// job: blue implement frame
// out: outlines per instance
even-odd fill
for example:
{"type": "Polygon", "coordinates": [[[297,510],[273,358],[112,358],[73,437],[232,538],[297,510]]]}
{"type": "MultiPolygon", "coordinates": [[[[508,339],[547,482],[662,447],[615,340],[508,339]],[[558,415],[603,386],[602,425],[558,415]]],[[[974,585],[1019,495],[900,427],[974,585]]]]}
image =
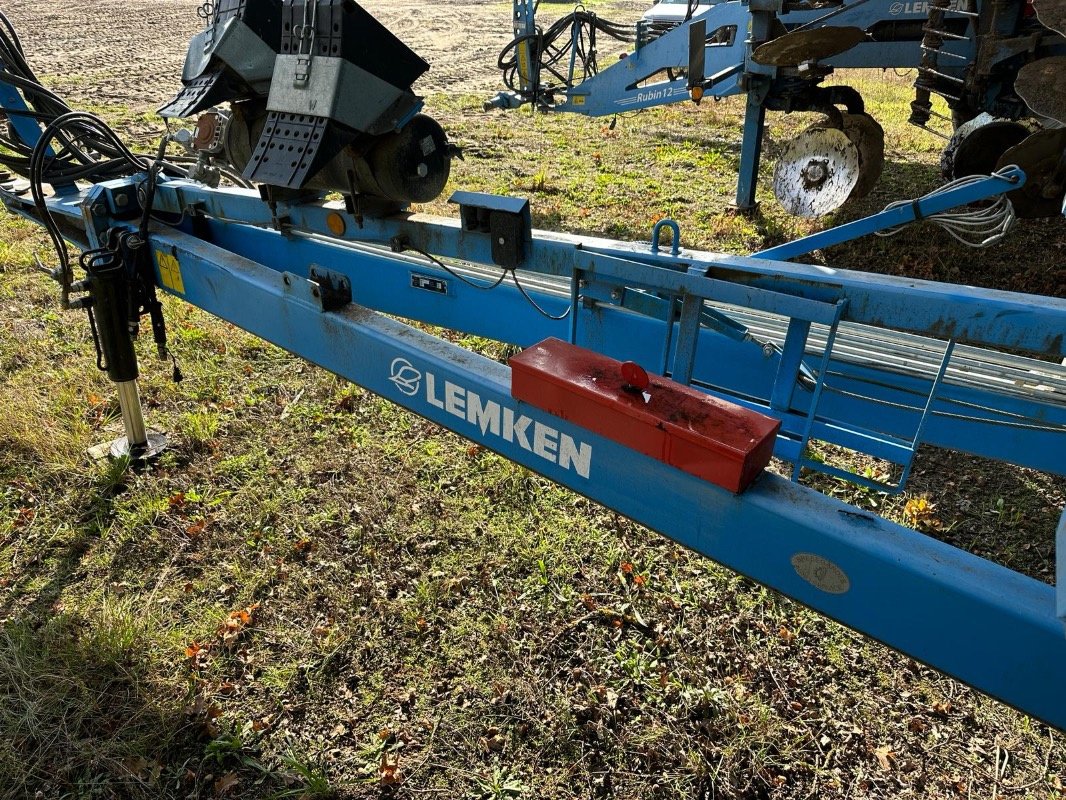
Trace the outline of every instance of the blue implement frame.
{"type": "MultiPolygon", "coordinates": [[[[1066,301],[750,258],[531,232],[523,261],[490,296],[470,285],[499,275],[488,236],[449,219],[404,214],[337,227],[344,206],[325,202],[267,205],[253,192],[164,179],[158,188],[154,209],[173,223],[154,222],[149,240],[161,289],[297,354],[821,612],[1057,727],[1066,729],[1066,685],[1059,679],[1066,659],[1066,600],[1052,587],[770,473],[740,496],[728,492],[511,398],[509,368],[392,318],[398,316],[526,346],[552,335],[619,358],[625,358],[782,420],[776,453],[794,463],[817,467],[805,454],[810,440],[821,439],[893,460],[905,469],[919,442],[950,447],[1066,475],[1066,371],[1057,365],[1066,353],[1066,301]],[[1010,375],[1027,374],[1043,389],[1023,393],[964,378],[967,363],[985,363],[986,348],[1023,348],[1046,360],[1012,358],[1010,375]],[[873,341],[890,327],[903,360],[927,360],[924,370],[859,358],[836,349],[840,341],[873,341]],[[323,274],[348,282],[353,301],[334,309],[323,301],[323,274]]],[[[123,214],[143,175],[52,198],[48,205],[74,243],[96,247],[109,229],[128,227],[123,214]]],[[[1,191],[0,198],[10,210],[36,219],[36,208],[13,192],[1,191]]],[[[867,225],[899,224],[896,217],[867,225]]],[[[1066,516],[1057,534],[1066,539],[1066,516]]]]}

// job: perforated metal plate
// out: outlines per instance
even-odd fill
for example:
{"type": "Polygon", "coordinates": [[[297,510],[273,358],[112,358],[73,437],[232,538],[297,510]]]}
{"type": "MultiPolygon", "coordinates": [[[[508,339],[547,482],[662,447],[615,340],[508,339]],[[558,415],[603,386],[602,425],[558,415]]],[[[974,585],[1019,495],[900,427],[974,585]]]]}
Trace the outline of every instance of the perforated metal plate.
{"type": "Polygon", "coordinates": [[[783,67],[797,66],[808,61],[817,61],[835,56],[848,50],[867,39],[863,29],[856,27],[844,27],[828,26],[822,28],[791,32],[763,44],[755,49],[752,56],[753,60],[760,64],[783,67]]]}
{"type": "Polygon", "coordinates": [[[1033,4],[1040,22],[1045,26],[1060,33],[1066,35],[1066,0],[1034,0],[1033,4]]]}
{"type": "Polygon", "coordinates": [[[864,197],[870,193],[881,176],[884,164],[885,138],[883,128],[868,114],[850,114],[844,113],[843,118],[844,132],[857,149],[859,158],[859,169],[858,180],[850,195],[850,200],[864,197]]]}
{"type": "Polygon", "coordinates": [[[1016,90],[1032,111],[1040,115],[1066,123],[1066,56],[1055,56],[1037,60],[1026,65],[1019,71],[1015,84],[1016,90]]]}
{"type": "Polygon", "coordinates": [[[162,116],[170,118],[187,117],[223,102],[249,98],[264,93],[269,87],[280,34],[280,16],[281,0],[219,0],[213,7],[206,2],[199,13],[209,24],[190,41],[182,73],[183,90],[158,111],[162,116]]]}
{"type": "Polygon", "coordinates": [[[1026,185],[1008,195],[1018,216],[1024,218],[1055,217],[1062,213],[1064,195],[1066,191],[1066,164],[1063,159],[1066,154],[1066,127],[1039,131],[1033,134],[1020,144],[1007,150],[998,161],[998,168],[1013,164],[1021,168],[1026,174],[1026,185]]]}
{"type": "Polygon", "coordinates": [[[168,118],[182,118],[190,116],[199,111],[231,99],[233,92],[223,67],[219,66],[184,86],[177,96],[159,109],[158,114],[168,118]]]}
{"type": "Polygon", "coordinates": [[[327,118],[275,112],[270,112],[262,134],[253,152],[252,157],[244,172],[244,177],[252,181],[293,189],[302,188],[340,149],[330,129],[337,125],[327,118]]]}
{"type": "Polygon", "coordinates": [[[860,179],[859,149],[842,130],[814,125],[787,144],[776,164],[773,181],[773,191],[780,204],[791,214],[809,218],[821,216],[839,207],[848,199],[860,179]]]}

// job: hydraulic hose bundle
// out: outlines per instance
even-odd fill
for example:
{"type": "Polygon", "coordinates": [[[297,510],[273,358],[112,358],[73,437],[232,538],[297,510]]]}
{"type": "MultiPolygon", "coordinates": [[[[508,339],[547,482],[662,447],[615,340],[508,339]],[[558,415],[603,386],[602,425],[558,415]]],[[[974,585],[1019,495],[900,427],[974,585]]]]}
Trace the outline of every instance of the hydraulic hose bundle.
{"type": "Polygon", "coordinates": [[[615,40],[631,44],[637,41],[637,32],[635,26],[619,24],[600,18],[596,13],[580,7],[572,13],[558,20],[545,30],[515,38],[501,51],[497,66],[502,72],[505,85],[513,91],[523,92],[519,61],[519,48],[528,43],[532,45],[532,61],[539,65],[534,77],[533,94],[549,93],[561,87],[568,88],[598,73],[596,42],[598,33],[602,33],[615,40]],[[543,84],[540,76],[546,73],[554,77],[556,83],[543,84]],[[569,69],[573,55],[574,70],[569,69]]]}

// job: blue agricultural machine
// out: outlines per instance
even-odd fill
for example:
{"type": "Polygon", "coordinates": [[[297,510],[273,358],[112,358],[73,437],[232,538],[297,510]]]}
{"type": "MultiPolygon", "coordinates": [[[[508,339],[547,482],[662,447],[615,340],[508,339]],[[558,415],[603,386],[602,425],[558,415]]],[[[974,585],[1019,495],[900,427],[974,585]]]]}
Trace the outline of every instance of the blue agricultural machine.
{"type": "Polygon", "coordinates": [[[1065,187],[1051,154],[1062,150],[1064,136],[1048,118],[1061,118],[1066,24],[1061,1],[1047,0],[1038,12],[1027,0],[929,0],[901,2],[882,0],[731,0],[710,3],[680,2],[687,12],[658,18],[651,12],[634,26],[614,24],[581,7],[546,28],[537,23],[538,0],[513,0],[514,38],[498,59],[507,88],[485,106],[509,109],[529,104],[543,112],[609,116],[673,103],[746,96],[736,208],[753,211],[767,111],[816,112],[826,115],[786,145],[777,160],[773,190],[788,212],[807,217],[825,215],[850,199],[868,195],[880,177],[884,159],[884,129],[867,113],[861,95],[848,85],[826,85],[837,68],[916,69],[910,122],[947,139],[945,173],[954,178],[1016,164],[1027,171],[1028,185],[1013,198],[1017,213],[1026,217],[1053,216],[1060,212],[1065,187]],[[947,114],[934,111],[933,96],[943,97],[947,114]]]}
{"type": "MultiPolygon", "coordinates": [[[[676,222],[659,222],[646,244],[534,231],[526,199],[462,192],[451,196],[458,213],[446,218],[411,213],[409,204],[439,196],[448,179],[454,149],[411,88],[428,65],[355,3],[327,0],[218,0],[190,47],[180,94],[162,109],[172,126],[155,154],[136,155],[97,117],[70,109],[35,76],[14,30],[0,14],[0,97],[7,122],[0,159],[13,174],[0,188],[0,202],[49,231],[57,261],[41,267],[60,284],[62,306],[87,315],[98,348],[98,364],[116,384],[126,431],[112,452],[145,459],[166,445],[141,416],[135,341],[147,316],[158,356],[169,359],[161,293],[199,307],[651,528],[826,615],[935,667],[1060,729],[1066,729],[1066,515],[1058,527],[1058,581],[1051,586],[808,488],[800,473],[822,472],[890,493],[904,490],[920,445],[952,449],[1064,476],[1066,461],[1066,301],[791,262],[814,249],[922,220],[983,246],[1004,235],[1014,215],[1009,198],[1032,181],[1023,168],[1005,167],[855,222],[745,257],[684,249],[676,222]],[[896,465],[888,483],[812,456],[814,440],[896,465]],[[522,352],[505,365],[432,334],[410,320],[516,345],[522,352]],[[767,472],[772,456],[790,466],[767,472]],[[176,121],[198,115],[193,129],[176,121]]],[[[697,62],[718,22],[687,23],[676,32],[701,44],[668,89],[722,91],[760,73],[745,46],[750,11],[757,40],[776,17],[728,1],[715,7],[737,31],[726,47],[742,66],[712,73],[697,62]]],[[[766,94],[748,87],[753,114],[760,117],[768,97],[817,96],[782,92],[801,78],[771,66],[765,73],[766,94]]],[[[642,45],[623,70],[671,43],[670,33],[642,45]]],[[[557,92],[562,102],[579,105],[577,87],[557,92]]],[[[894,63],[893,46],[874,49],[894,63]]],[[[589,80],[614,80],[615,67],[589,80]]]]}

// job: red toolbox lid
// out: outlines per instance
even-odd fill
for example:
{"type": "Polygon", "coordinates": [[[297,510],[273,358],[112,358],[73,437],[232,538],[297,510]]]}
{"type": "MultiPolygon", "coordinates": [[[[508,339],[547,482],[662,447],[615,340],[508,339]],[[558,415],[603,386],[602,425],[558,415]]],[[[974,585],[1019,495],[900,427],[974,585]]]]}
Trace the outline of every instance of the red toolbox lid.
{"type": "MultiPolygon", "coordinates": [[[[714,482],[738,492],[769,463],[780,421],[659,376],[650,376],[646,389],[635,385],[643,382],[643,370],[589,350],[552,338],[529,348],[510,360],[513,371],[513,394],[519,399],[594,430],[598,433],[628,446],[636,431],[619,430],[617,424],[599,426],[595,414],[588,413],[590,403],[632,420],[635,429],[655,428],[670,437],[683,440],[701,449],[741,463],[743,475],[735,486],[733,480],[714,482]],[[555,387],[549,391],[539,391],[538,386],[555,387]]],[[[688,461],[674,465],[693,472],[688,461]]]]}

